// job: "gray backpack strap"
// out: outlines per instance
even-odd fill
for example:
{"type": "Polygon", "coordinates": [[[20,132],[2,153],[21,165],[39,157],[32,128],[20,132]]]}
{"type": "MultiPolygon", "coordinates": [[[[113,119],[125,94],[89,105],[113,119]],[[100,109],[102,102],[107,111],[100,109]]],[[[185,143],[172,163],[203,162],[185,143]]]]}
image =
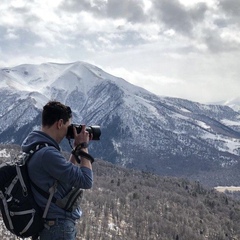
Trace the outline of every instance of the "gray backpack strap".
{"type": "Polygon", "coordinates": [[[19,178],[19,177],[17,174],[15,178],[14,178],[9,186],[5,192],[6,195],[11,196],[11,193],[13,189],[19,178]]]}
{"type": "Polygon", "coordinates": [[[53,185],[49,190],[49,194],[50,192],[49,196],[45,209],[43,214],[43,218],[45,219],[47,215],[50,205],[52,201],[53,196],[54,194],[57,190],[58,181],[56,179],[53,185]]]}
{"type": "Polygon", "coordinates": [[[11,218],[9,214],[8,208],[7,201],[2,191],[0,191],[0,200],[1,198],[3,203],[5,214],[6,212],[6,216],[8,220],[10,229],[14,230],[12,229],[14,229],[11,218]]]}
{"type": "Polygon", "coordinates": [[[31,210],[27,210],[18,212],[11,212],[11,215],[14,216],[20,215],[31,214],[32,216],[28,223],[25,227],[20,233],[21,234],[25,233],[30,227],[32,224],[34,220],[34,218],[35,210],[33,209],[29,209],[31,210]]]}
{"type": "Polygon", "coordinates": [[[27,195],[27,188],[24,182],[21,172],[20,167],[17,165],[16,167],[17,175],[22,187],[24,193],[22,194],[27,195]]]}

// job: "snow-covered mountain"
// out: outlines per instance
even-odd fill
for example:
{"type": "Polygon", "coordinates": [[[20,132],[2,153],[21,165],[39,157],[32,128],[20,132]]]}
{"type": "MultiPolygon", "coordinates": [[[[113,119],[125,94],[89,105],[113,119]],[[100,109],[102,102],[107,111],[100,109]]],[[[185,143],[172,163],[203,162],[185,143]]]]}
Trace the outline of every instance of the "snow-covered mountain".
{"type": "Polygon", "coordinates": [[[238,98],[234,98],[229,100],[225,102],[224,101],[224,105],[228,106],[232,108],[236,111],[239,111],[240,113],[240,97],[238,98]]]}
{"type": "MultiPolygon", "coordinates": [[[[0,68],[0,143],[15,143],[20,144],[30,131],[39,127],[41,120],[41,108],[50,99],[58,100],[70,106],[74,113],[73,122],[101,126],[102,134],[100,141],[91,141],[91,151],[94,156],[118,164],[164,175],[185,176],[199,180],[209,185],[215,185],[240,184],[240,180],[236,176],[239,170],[240,140],[240,113],[227,106],[217,105],[206,105],[182,99],[157,96],[120,78],[115,77],[92,65],[81,62],[65,64],[47,63],[39,65],[22,65],[11,68],[0,68]]],[[[67,148],[68,144],[65,140],[62,148],[67,148]]]]}

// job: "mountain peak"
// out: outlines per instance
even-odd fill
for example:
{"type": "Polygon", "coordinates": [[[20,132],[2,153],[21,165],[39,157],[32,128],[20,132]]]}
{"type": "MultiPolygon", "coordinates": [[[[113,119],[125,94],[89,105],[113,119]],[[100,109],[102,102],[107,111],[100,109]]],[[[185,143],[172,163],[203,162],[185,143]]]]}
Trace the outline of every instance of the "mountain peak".
{"type": "Polygon", "coordinates": [[[101,69],[88,63],[77,61],[79,62],[67,63],[44,63],[39,65],[27,64],[20,65],[12,68],[5,68],[1,69],[0,76],[2,80],[0,84],[0,88],[6,88],[11,91],[20,93],[21,92],[25,95],[26,93],[37,92],[50,99],[55,98],[56,96],[56,92],[60,92],[65,96],[70,94],[75,91],[82,93],[86,98],[89,91],[101,84],[108,82],[115,84],[129,94],[125,94],[127,95],[135,94],[139,92],[147,92],[147,91],[139,87],[134,86],[123,79],[115,77],[105,72],[101,69]]]}

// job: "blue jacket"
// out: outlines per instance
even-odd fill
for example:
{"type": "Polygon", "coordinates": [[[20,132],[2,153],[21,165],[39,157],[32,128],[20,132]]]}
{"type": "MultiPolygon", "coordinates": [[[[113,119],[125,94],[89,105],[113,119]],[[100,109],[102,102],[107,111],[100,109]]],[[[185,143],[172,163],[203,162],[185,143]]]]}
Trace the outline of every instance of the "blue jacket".
{"type": "MultiPolygon", "coordinates": [[[[28,170],[30,179],[45,192],[49,192],[49,188],[52,187],[56,179],[58,180],[57,192],[53,195],[57,198],[63,198],[70,191],[73,186],[84,189],[91,189],[93,182],[93,174],[91,169],[84,167],[80,167],[73,164],[71,162],[64,158],[60,151],[60,148],[57,142],[48,135],[41,131],[32,131],[24,141],[22,145],[22,150],[25,152],[29,152],[37,142],[46,143],[52,146],[44,147],[35,153],[31,158],[28,163],[28,170]]],[[[60,208],[53,203],[51,203],[47,216],[48,219],[57,218],[66,218],[74,221],[77,219],[79,219],[82,213],[79,208],[72,212],[66,211],[60,208]]],[[[46,199],[33,188],[34,197],[39,206],[44,210],[48,199],[46,199]]]]}

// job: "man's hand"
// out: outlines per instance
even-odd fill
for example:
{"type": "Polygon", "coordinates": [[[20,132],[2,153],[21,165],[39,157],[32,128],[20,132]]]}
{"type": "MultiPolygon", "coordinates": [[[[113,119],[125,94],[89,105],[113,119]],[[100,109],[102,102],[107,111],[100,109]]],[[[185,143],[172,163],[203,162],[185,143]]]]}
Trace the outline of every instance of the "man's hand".
{"type": "MultiPolygon", "coordinates": [[[[89,132],[87,131],[86,130],[86,125],[82,125],[82,128],[80,133],[78,134],[76,129],[75,127],[73,128],[74,138],[74,147],[77,147],[82,144],[86,146],[84,147],[82,147],[81,150],[87,153],[88,153],[88,149],[87,146],[89,142],[90,138],[89,136],[89,132]]],[[[91,161],[83,157],[81,157],[80,167],[86,167],[92,169],[92,166],[91,161]]],[[[75,164],[77,164],[77,162],[74,156],[72,154],[70,157],[70,161],[75,164]]]]}
{"type": "Polygon", "coordinates": [[[77,128],[73,127],[74,139],[74,147],[77,147],[79,144],[84,143],[88,144],[90,139],[89,134],[88,130],[87,132],[86,129],[86,125],[82,125],[82,128],[80,133],[78,134],[76,129],[77,128]]]}

